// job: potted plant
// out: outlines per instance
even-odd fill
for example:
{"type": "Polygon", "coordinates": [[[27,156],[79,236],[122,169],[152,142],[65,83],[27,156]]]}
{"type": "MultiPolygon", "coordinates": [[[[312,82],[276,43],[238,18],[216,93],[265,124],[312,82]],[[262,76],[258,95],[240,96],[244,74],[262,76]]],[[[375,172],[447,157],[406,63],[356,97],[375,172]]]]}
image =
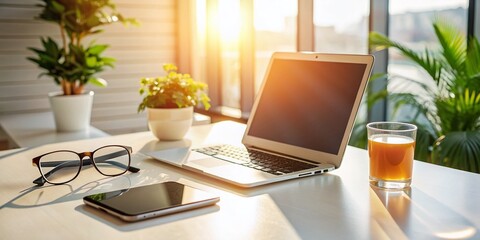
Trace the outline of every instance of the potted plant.
{"type": "Polygon", "coordinates": [[[201,103],[207,111],[210,107],[210,100],[206,92],[207,88],[207,84],[195,81],[189,74],[178,73],[176,65],[172,64],[164,64],[163,69],[166,75],[159,77],[143,78],[139,81],[141,86],[139,92],[144,97],[138,108],[139,113],[147,109],[148,121],[149,128],[156,137],[160,140],[178,140],[183,138],[192,124],[193,118],[194,107],[201,103]]]}
{"type": "Polygon", "coordinates": [[[437,164],[473,172],[480,173],[480,45],[478,39],[474,37],[468,38],[468,44],[462,33],[442,20],[434,20],[433,27],[441,47],[437,52],[427,49],[423,52],[416,52],[401,43],[396,42],[381,34],[374,32],[370,33],[370,46],[376,51],[387,48],[393,48],[399,50],[401,54],[419,65],[430,77],[431,84],[426,84],[425,81],[403,78],[409,84],[415,84],[424,91],[416,93],[408,92],[389,93],[388,98],[393,100],[397,111],[400,106],[408,106],[412,114],[409,120],[420,128],[417,133],[416,158],[437,164]]]}
{"type": "Polygon", "coordinates": [[[41,37],[42,48],[27,48],[35,53],[37,57],[28,57],[27,59],[37,64],[43,71],[38,77],[45,75],[50,77],[60,86],[62,91],[48,94],[54,115],[57,131],[71,131],[88,129],[90,122],[90,115],[93,98],[93,92],[85,93],[84,86],[89,83],[99,86],[106,86],[107,82],[95,75],[109,67],[114,67],[114,58],[101,56],[109,45],[97,44],[93,41],[85,45],[84,41],[86,37],[102,32],[101,27],[115,22],[130,23],[136,23],[134,19],[127,19],[117,12],[116,7],[110,0],[97,0],[93,1],[83,0],[42,0],[43,4],[37,5],[43,9],[37,18],[58,25],[60,33],[60,45],[51,37],[41,37]]]}

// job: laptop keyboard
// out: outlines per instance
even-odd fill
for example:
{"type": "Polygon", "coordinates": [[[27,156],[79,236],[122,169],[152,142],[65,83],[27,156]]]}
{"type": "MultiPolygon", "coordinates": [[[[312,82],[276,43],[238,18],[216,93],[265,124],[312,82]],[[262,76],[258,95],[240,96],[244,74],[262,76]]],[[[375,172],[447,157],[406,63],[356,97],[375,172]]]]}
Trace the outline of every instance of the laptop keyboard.
{"type": "Polygon", "coordinates": [[[217,146],[213,146],[196,149],[191,150],[202,153],[219,159],[262,171],[276,175],[280,175],[318,167],[315,165],[306,163],[279,156],[274,155],[263,152],[230,145],[221,145],[217,146]]]}

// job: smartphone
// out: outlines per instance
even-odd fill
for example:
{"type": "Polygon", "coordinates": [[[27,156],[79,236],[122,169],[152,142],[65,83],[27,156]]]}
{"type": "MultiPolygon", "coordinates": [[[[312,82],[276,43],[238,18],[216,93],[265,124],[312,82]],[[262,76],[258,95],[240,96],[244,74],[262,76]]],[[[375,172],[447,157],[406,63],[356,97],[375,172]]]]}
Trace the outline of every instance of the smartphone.
{"type": "Polygon", "coordinates": [[[131,222],[160,216],[188,210],[206,206],[213,205],[221,199],[217,196],[205,191],[201,190],[176,182],[166,182],[115,191],[90,195],[83,198],[85,204],[104,211],[117,217],[125,221],[131,222]]]}

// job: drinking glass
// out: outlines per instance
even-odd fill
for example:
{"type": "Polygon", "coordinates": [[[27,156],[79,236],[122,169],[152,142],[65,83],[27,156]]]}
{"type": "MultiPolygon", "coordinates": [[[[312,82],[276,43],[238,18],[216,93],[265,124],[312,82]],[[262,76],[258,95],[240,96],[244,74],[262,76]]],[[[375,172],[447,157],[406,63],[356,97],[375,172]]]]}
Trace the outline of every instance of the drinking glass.
{"type": "Polygon", "coordinates": [[[416,135],[417,127],[413,124],[397,122],[374,122],[367,124],[368,140],[368,148],[370,163],[370,174],[369,178],[372,185],[377,187],[389,189],[404,189],[411,185],[416,135]]]}

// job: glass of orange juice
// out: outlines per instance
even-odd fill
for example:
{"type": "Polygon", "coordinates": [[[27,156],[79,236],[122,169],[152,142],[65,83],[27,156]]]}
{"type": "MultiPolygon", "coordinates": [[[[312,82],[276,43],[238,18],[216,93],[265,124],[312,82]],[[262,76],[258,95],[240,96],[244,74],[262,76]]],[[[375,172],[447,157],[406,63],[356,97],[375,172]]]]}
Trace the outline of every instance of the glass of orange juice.
{"type": "Polygon", "coordinates": [[[389,189],[403,189],[409,187],[411,183],[412,176],[414,152],[417,127],[413,124],[397,122],[372,122],[367,124],[368,142],[368,148],[370,163],[370,174],[369,178],[372,185],[377,187],[389,189]]]}

